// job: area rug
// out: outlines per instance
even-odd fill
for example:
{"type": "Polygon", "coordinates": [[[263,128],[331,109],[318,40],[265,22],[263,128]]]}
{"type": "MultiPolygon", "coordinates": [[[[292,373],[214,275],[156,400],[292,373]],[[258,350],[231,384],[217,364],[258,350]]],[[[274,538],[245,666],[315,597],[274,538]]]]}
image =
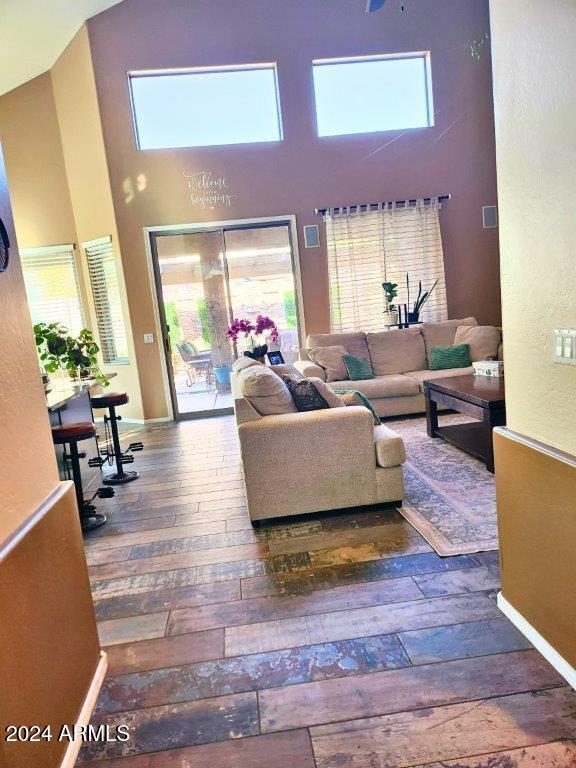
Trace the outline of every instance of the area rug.
{"type": "MultiPolygon", "coordinates": [[[[482,462],[452,446],[440,438],[427,437],[425,417],[386,420],[387,426],[402,435],[406,446],[407,462],[404,466],[406,498],[400,512],[405,518],[431,545],[440,556],[450,556],[498,549],[498,540],[494,475],[488,472],[482,462]]],[[[439,415],[441,425],[470,422],[469,418],[456,414],[439,415]]]]}

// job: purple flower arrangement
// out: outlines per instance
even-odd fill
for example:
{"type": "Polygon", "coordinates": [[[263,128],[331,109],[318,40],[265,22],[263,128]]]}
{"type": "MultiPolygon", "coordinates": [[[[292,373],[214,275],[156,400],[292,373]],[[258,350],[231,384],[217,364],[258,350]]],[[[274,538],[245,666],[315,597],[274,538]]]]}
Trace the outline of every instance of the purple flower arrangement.
{"type": "Polygon", "coordinates": [[[279,332],[275,322],[271,318],[262,315],[258,315],[255,322],[245,319],[234,319],[226,334],[232,343],[236,344],[241,336],[250,340],[251,351],[244,354],[255,359],[259,359],[264,357],[268,350],[267,343],[264,343],[256,337],[264,337],[273,343],[277,343],[279,339],[279,332]]]}

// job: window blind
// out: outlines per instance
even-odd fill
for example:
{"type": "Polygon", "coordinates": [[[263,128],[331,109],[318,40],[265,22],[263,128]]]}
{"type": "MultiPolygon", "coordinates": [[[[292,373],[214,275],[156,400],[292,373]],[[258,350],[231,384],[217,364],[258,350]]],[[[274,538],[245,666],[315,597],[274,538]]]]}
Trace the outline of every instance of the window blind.
{"type": "Polygon", "coordinates": [[[396,305],[407,302],[406,273],[410,278],[410,304],[414,303],[418,293],[418,281],[422,281],[423,291],[429,289],[438,278],[438,283],[431,297],[422,310],[420,320],[435,321],[447,318],[447,309],[443,252],[439,218],[440,202],[434,197],[430,202],[418,201],[416,205],[402,207],[392,204],[373,212],[355,212],[354,208],[330,211],[326,216],[331,315],[331,331],[336,332],[384,330],[383,317],[385,301],[382,283],[386,281],[397,283],[399,295],[395,301],[396,305]]]}
{"type": "Polygon", "coordinates": [[[83,244],[86,255],[95,311],[100,345],[103,362],[107,364],[129,364],[128,348],[116,261],[111,238],[108,236],[83,244]]]}
{"type": "Polygon", "coordinates": [[[60,323],[67,328],[70,335],[77,336],[85,325],[74,250],[73,244],[27,249],[20,249],[20,256],[28,302],[33,323],[60,323]]]}

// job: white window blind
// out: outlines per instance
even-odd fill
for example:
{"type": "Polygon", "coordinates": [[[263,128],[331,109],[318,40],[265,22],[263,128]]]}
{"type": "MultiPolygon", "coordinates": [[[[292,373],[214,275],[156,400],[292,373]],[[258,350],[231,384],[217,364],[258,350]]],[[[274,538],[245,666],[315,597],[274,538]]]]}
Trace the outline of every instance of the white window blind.
{"type": "Polygon", "coordinates": [[[101,352],[104,363],[109,364],[129,364],[128,348],[116,261],[110,236],[82,244],[86,255],[96,317],[101,352]]]}
{"type": "Polygon", "coordinates": [[[85,325],[73,244],[29,249],[20,249],[21,262],[28,302],[33,323],[60,323],[67,328],[70,335],[77,336],[85,325]]]}
{"type": "Polygon", "coordinates": [[[415,206],[386,205],[380,210],[369,212],[356,212],[354,208],[329,210],[326,216],[331,313],[331,331],[336,332],[384,330],[383,317],[385,301],[382,283],[386,281],[397,283],[399,295],[395,301],[396,305],[407,303],[406,274],[410,277],[410,311],[418,294],[418,284],[421,279],[423,291],[429,290],[438,278],[438,283],[419,318],[427,322],[447,319],[447,309],[443,252],[439,218],[440,202],[435,198],[429,203],[419,200],[415,206]]]}

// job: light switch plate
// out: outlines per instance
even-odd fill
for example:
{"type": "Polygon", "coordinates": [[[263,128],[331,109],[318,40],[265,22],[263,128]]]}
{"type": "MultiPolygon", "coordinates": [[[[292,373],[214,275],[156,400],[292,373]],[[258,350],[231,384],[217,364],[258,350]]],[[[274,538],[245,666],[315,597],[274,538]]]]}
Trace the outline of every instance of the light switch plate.
{"type": "Polygon", "coordinates": [[[564,365],[572,365],[576,366],[576,329],[555,329],[555,362],[564,365]]]}
{"type": "Polygon", "coordinates": [[[153,333],[145,333],[144,336],[144,343],[149,344],[155,343],[154,342],[154,337],[153,333]]]}

